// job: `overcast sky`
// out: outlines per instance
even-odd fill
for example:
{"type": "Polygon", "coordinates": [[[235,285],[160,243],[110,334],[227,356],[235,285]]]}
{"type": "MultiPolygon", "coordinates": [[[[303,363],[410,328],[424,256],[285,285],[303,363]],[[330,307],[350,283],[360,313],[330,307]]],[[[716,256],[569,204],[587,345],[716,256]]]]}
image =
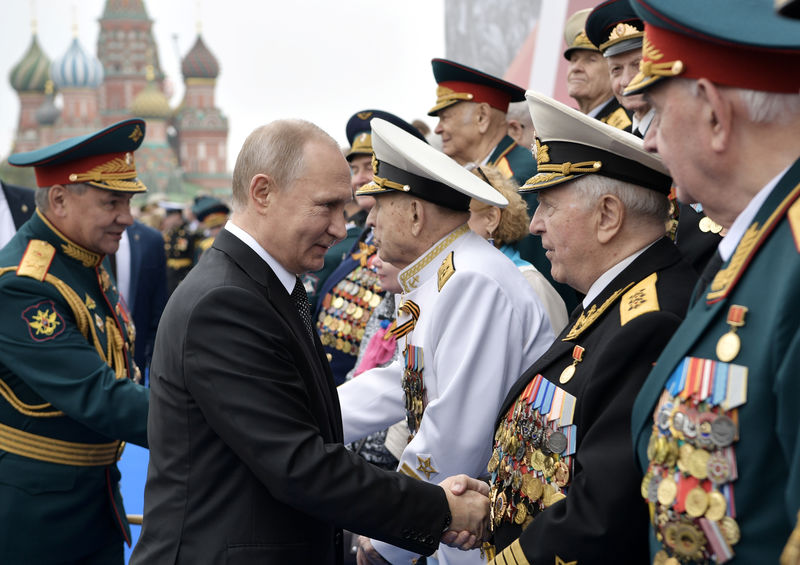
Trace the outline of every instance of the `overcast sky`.
{"type": "MultiPolygon", "coordinates": [[[[429,59],[444,56],[444,0],[406,0],[402,2],[373,0],[302,0],[294,2],[271,0],[144,0],[158,45],[161,66],[172,85],[171,107],[180,103],[184,88],[179,63],[195,42],[199,18],[203,39],[220,63],[221,71],[217,81],[216,104],[229,119],[228,166],[230,170],[244,138],[256,127],[277,118],[303,118],[316,123],[344,144],[346,120],[356,111],[371,107],[388,110],[409,121],[420,117],[433,126],[435,121],[425,114],[435,101],[435,87],[429,59]]],[[[40,46],[52,61],[61,57],[71,43],[73,23],[77,21],[79,41],[86,51],[96,56],[97,38],[105,0],[0,0],[0,157],[8,157],[19,117],[19,99],[7,80],[10,72],[28,49],[31,39],[31,20],[35,13],[40,46]]]]}

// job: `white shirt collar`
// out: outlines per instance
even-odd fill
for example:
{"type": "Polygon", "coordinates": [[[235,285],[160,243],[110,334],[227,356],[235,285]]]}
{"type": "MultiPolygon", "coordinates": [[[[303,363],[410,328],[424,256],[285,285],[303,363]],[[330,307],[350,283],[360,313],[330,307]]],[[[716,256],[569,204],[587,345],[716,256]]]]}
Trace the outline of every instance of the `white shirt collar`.
{"type": "Polygon", "coordinates": [[[582,303],[584,309],[588,308],[605,288],[612,281],[640,255],[651,246],[653,242],[619,262],[604,273],[593,283],[587,292],[582,303]]]}
{"type": "Polygon", "coordinates": [[[634,115],[632,119],[632,131],[638,130],[643,138],[646,133],[654,117],[655,110],[651,108],[640,120],[634,115]]]}
{"type": "Polygon", "coordinates": [[[287,270],[275,259],[247,232],[235,224],[229,219],[224,228],[252,249],[263,259],[276,275],[289,294],[293,292],[296,282],[296,275],[287,270]]]}
{"type": "Polygon", "coordinates": [[[737,217],[729,229],[727,234],[721,241],[718,248],[721,257],[724,262],[728,261],[741,240],[745,232],[752,222],[753,218],[784,175],[788,171],[789,167],[787,167],[770,181],[754,196],[745,208],[737,217]]]}
{"type": "Polygon", "coordinates": [[[10,207],[1,184],[0,185],[0,248],[4,247],[9,240],[15,235],[16,229],[10,207]]]}

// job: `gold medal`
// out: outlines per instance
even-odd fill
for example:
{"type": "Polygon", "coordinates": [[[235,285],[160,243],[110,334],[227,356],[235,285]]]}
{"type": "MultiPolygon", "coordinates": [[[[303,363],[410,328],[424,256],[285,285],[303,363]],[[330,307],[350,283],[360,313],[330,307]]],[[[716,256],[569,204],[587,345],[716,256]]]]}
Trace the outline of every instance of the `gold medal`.
{"type": "Polygon", "coordinates": [[[701,232],[706,233],[711,231],[712,220],[706,216],[705,216],[699,220],[698,225],[701,232]]]}
{"type": "Polygon", "coordinates": [[[561,460],[556,463],[554,476],[556,484],[560,487],[566,486],[569,482],[570,475],[568,466],[561,460]]]}
{"type": "Polygon", "coordinates": [[[694,451],[694,447],[688,443],[683,443],[679,448],[679,457],[677,463],[679,470],[685,473],[689,473],[689,460],[691,456],[694,451]]]}
{"type": "Polygon", "coordinates": [[[741,348],[741,341],[739,337],[736,333],[736,329],[745,325],[745,316],[748,311],[747,307],[739,305],[731,305],[728,313],[726,322],[730,325],[730,330],[719,339],[716,348],[717,357],[724,362],[729,362],[736,358],[741,348]]]}
{"type": "Polygon", "coordinates": [[[741,341],[737,334],[731,331],[722,336],[718,341],[716,348],[716,353],[719,360],[725,362],[730,362],[738,355],[741,345],[741,341]]]}
{"type": "Polygon", "coordinates": [[[694,477],[701,480],[706,479],[708,475],[708,471],[707,467],[710,456],[709,452],[702,449],[695,449],[689,458],[689,464],[688,466],[690,474],[694,477]]]}
{"type": "Polygon", "coordinates": [[[737,544],[740,539],[741,535],[739,527],[736,521],[732,517],[724,516],[719,522],[720,528],[725,539],[730,546],[737,544]]]}
{"type": "Polygon", "coordinates": [[[517,506],[516,511],[514,518],[514,522],[518,525],[522,525],[527,517],[528,513],[526,506],[523,502],[519,502],[517,506]]]}
{"type": "Polygon", "coordinates": [[[564,384],[570,381],[574,375],[576,371],[576,365],[569,365],[562,371],[559,378],[559,383],[564,384]]]}
{"type": "Polygon", "coordinates": [[[362,317],[364,312],[362,307],[358,306],[353,314],[353,318],[356,320],[360,320],[362,317]]]}
{"type": "Polygon", "coordinates": [[[548,507],[565,498],[566,498],[566,495],[560,492],[554,492],[549,498],[548,502],[545,503],[545,507],[548,507]]]}
{"type": "Polygon", "coordinates": [[[344,302],[344,298],[340,296],[338,296],[333,300],[332,305],[335,309],[339,309],[343,306],[344,302]]]}
{"type": "Polygon", "coordinates": [[[343,346],[342,348],[343,352],[349,354],[351,351],[352,346],[350,342],[349,341],[345,341],[343,342],[343,346]]]}
{"type": "Polygon", "coordinates": [[[667,476],[662,479],[658,486],[657,497],[659,503],[663,506],[668,507],[672,505],[677,494],[677,484],[671,476],[667,476]]]}
{"type": "Polygon", "coordinates": [[[497,468],[499,464],[499,456],[496,450],[492,455],[487,466],[488,473],[493,473],[497,468]]]}
{"type": "Polygon", "coordinates": [[[523,479],[523,493],[532,501],[537,501],[544,494],[544,486],[540,480],[533,475],[527,474],[523,479]]]}
{"type": "Polygon", "coordinates": [[[377,307],[380,304],[381,300],[381,296],[376,294],[375,294],[369,302],[369,305],[373,308],[377,307]]]}
{"type": "Polygon", "coordinates": [[[668,557],[667,553],[663,550],[659,550],[654,557],[653,564],[654,565],[663,565],[667,562],[668,557]]]}
{"type": "Polygon", "coordinates": [[[727,508],[727,502],[724,496],[718,491],[712,491],[708,496],[708,507],[705,513],[705,517],[709,520],[717,522],[721,520],[725,516],[727,508]]]}
{"type": "Polygon", "coordinates": [[[546,457],[541,450],[537,449],[534,453],[532,460],[531,465],[534,469],[541,472],[544,468],[546,457]]]}
{"type": "Polygon", "coordinates": [[[695,487],[687,493],[685,501],[686,514],[693,518],[698,518],[704,515],[708,507],[708,495],[702,487],[695,487]]]}
{"type": "Polygon", "coordinates": [[[559,378],[559,382],[564,385],[572,379],[576,371],[577,364],[583,360],[583,356],[585,349],[578,345],[573,346],[572,356],[573,360],[572,364],[564,369],[559,378]]]}
{"type": "Polygon", "coordinates": [[[642,498],[647,499],[648,495],[649,486],[653,476],[652,470],[648,469],[642,480],[641,484],[640,491],[642,498]]]}

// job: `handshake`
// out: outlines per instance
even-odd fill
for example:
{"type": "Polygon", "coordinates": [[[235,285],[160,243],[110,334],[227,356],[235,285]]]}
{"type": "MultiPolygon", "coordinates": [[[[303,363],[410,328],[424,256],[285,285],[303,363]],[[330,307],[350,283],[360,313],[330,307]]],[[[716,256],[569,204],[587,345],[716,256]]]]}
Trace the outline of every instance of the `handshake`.
{"type": "MultiPolygon", "coordinates": [[[[489,516],[489,488],[486,483],[463,474],[448,477],[439,484],[445,492],[450,510],[451,518],[449,529],[442,534],[441,543],[464,550],[474,549],[480,547],[481,543],[488,538],[489,516]]],[[[357,554],[357,565],[383,565],[388,563],[374,548],[368,537],[360,536],[358,541],[357,554]]]]}

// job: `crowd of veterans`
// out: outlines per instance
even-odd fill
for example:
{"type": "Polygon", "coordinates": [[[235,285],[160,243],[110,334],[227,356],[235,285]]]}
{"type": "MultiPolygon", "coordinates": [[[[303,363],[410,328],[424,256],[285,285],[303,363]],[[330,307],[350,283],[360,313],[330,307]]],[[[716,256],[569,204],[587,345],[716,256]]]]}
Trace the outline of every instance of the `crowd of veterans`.
{"type": "Polygon", "coordinates": [[[428,133],[386,110],[360,109],[346,121],[347,148],[311,122],[283,118],[252,130],[236,160],[229,196],[198,196],[190,206],[158,201],[132,211],[131,198],[147,189],[137,178],[135,153],[147,132],[138,117],[31,152],[10,155],[9,164],[35,169],[36,190],[0,184],[0,564],[121,564],[131,537],[116,466],[127,441],[150,449],[142,530],[131,564],[491,564],[506,565],[800,563],[800,317],[793,310],[800,297],[800,1],[609,0],[569,16],[564,32],[568,92],[576,108],[450,59],[433,59],[436,129],[428,133]]]}

